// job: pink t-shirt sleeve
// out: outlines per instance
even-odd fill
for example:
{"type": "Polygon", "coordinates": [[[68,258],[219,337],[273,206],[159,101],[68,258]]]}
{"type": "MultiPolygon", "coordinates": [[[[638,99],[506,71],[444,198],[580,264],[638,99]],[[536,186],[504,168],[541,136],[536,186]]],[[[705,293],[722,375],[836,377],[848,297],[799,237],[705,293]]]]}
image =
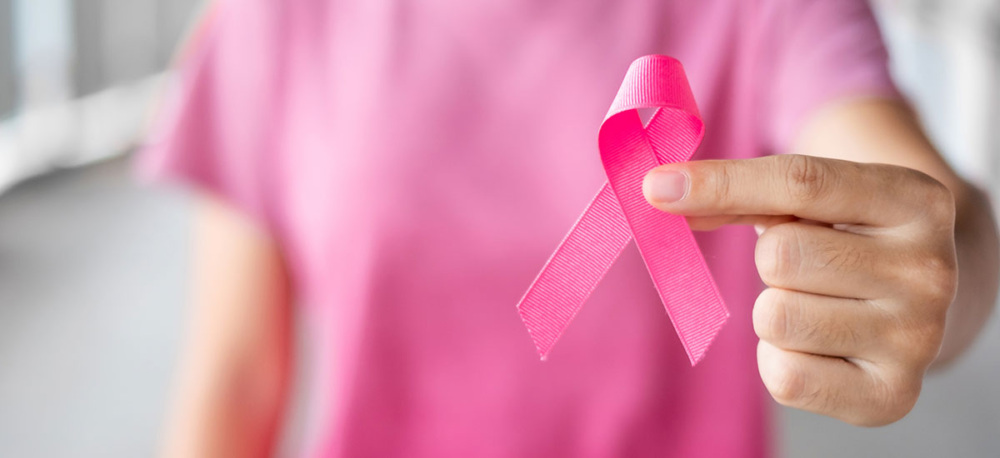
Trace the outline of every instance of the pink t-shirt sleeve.
{"type": "Polygon", "coordinates": [[[176,63],[175,79],[169,83],[161,105],[154,115],[152,128],[135,160],[137,172],[142,180],[181,182],[222,200],[266,226],[270,225],[266,203],[270,175],[264,173],[272,161],[269,153],[274,107],[274,78],[268,61],[273,54],[268,38],[268,32],[255,8],[227,10],[225,16],[217,5],[204,19],[176,63]]]}
{"type": "Polygon", "coordinates": [[[832,102],[852,98],[900,98],[888,68],[888,56],[878,26],[867,0],[776,0],[779,4],[771,49],[776,53],[770,84],[772,113],[768,128],[769,148],[776,153],[787,153],[804,124],[815,111],[832,102]]]}

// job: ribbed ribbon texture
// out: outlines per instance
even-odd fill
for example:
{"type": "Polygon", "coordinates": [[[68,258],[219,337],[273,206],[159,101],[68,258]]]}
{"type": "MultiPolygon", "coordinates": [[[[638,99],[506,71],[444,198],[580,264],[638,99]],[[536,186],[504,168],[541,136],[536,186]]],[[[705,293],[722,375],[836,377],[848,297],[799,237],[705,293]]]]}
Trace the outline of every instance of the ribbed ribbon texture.
{"type": "Polygon", "coordinates": [[[633,237],[662,301],[692,365],[700,361],[729,315],[685,218],[656,210],[645,199],[641,190],[644,176],[657,165],[689,160],[704,136],[704,127],[681,63],[671,57],[651,55],[638,58],[631,65],[598,134],[599,151],[608,179],[546,264],[518,305],[518,310],[541,357],[545,359],[570,322],[633,237]],[[655,112],[644,127],[638,109],[654,108],[655,112]]]}

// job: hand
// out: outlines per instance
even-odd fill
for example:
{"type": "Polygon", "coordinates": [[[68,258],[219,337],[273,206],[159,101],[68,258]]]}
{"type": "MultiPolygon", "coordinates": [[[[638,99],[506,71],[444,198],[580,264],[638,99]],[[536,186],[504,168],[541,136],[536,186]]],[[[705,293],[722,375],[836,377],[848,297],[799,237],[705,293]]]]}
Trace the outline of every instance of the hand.
{"type": "Polygon", "coordinates": [[[955,203],[947,188],[921,172],[901,167],[790,155],[746,160],[707,161],[662,165],[646,175],[643,192],[652,205],[661,210],[686,216],[694,229],[707,230],[726,224],[756,224],[761,231],[755,250],[756,268],[768,288],[759,295],[753,308],[753,326],[759,338],[758,367],[764,384],[778,403],[834,417],[853,424],[871,426],[888,424],[905,416],[917,401],[925,371],[938,355],[944,332],[946,313],[957,290],[957,265],[954,237],[955,203]]]}

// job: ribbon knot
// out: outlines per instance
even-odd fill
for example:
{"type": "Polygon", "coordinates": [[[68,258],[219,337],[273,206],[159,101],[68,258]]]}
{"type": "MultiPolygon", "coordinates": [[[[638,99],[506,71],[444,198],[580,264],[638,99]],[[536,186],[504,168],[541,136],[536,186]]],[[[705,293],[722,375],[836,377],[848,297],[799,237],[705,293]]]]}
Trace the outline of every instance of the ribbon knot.
{"type": "Polygon", "coordinates": [[[666,56],[651,55],[639,58],[632,63],[599,131],[598,141],[601,158],[608,179],[545,265],[518,305],[518,310],[543,361],[569,323],[633,237],[655,286],[692,365],[700,361],[729,315],[691,231],[684,217],[661,212],[649,205],[641,192],[644,175],[659,164],[688,161],[704,137],[704,126],[680,61],[666,56]],[[637,110],[645,108],[657,109],[644,127],[637,110]]]}

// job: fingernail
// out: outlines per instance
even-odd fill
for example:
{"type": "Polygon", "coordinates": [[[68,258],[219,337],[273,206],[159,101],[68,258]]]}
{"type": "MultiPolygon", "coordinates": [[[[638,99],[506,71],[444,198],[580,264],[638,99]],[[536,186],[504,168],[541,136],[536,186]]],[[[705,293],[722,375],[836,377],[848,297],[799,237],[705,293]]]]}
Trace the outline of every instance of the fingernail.
{"type": "Polygon", "coordinates": [[[758,224],[753,226],[755,231],[758,236],[761,236],[765,230],[765,226],[758,224]]]}
{"type": "Polygon", "coordinates": [[[655,171],[646,176],[644,183],[644,191],[648,200],[667,203],[679,201],[684,198],[687,193],[688,185],[687,177],[684,173],[676,171],[655,171]]]}

